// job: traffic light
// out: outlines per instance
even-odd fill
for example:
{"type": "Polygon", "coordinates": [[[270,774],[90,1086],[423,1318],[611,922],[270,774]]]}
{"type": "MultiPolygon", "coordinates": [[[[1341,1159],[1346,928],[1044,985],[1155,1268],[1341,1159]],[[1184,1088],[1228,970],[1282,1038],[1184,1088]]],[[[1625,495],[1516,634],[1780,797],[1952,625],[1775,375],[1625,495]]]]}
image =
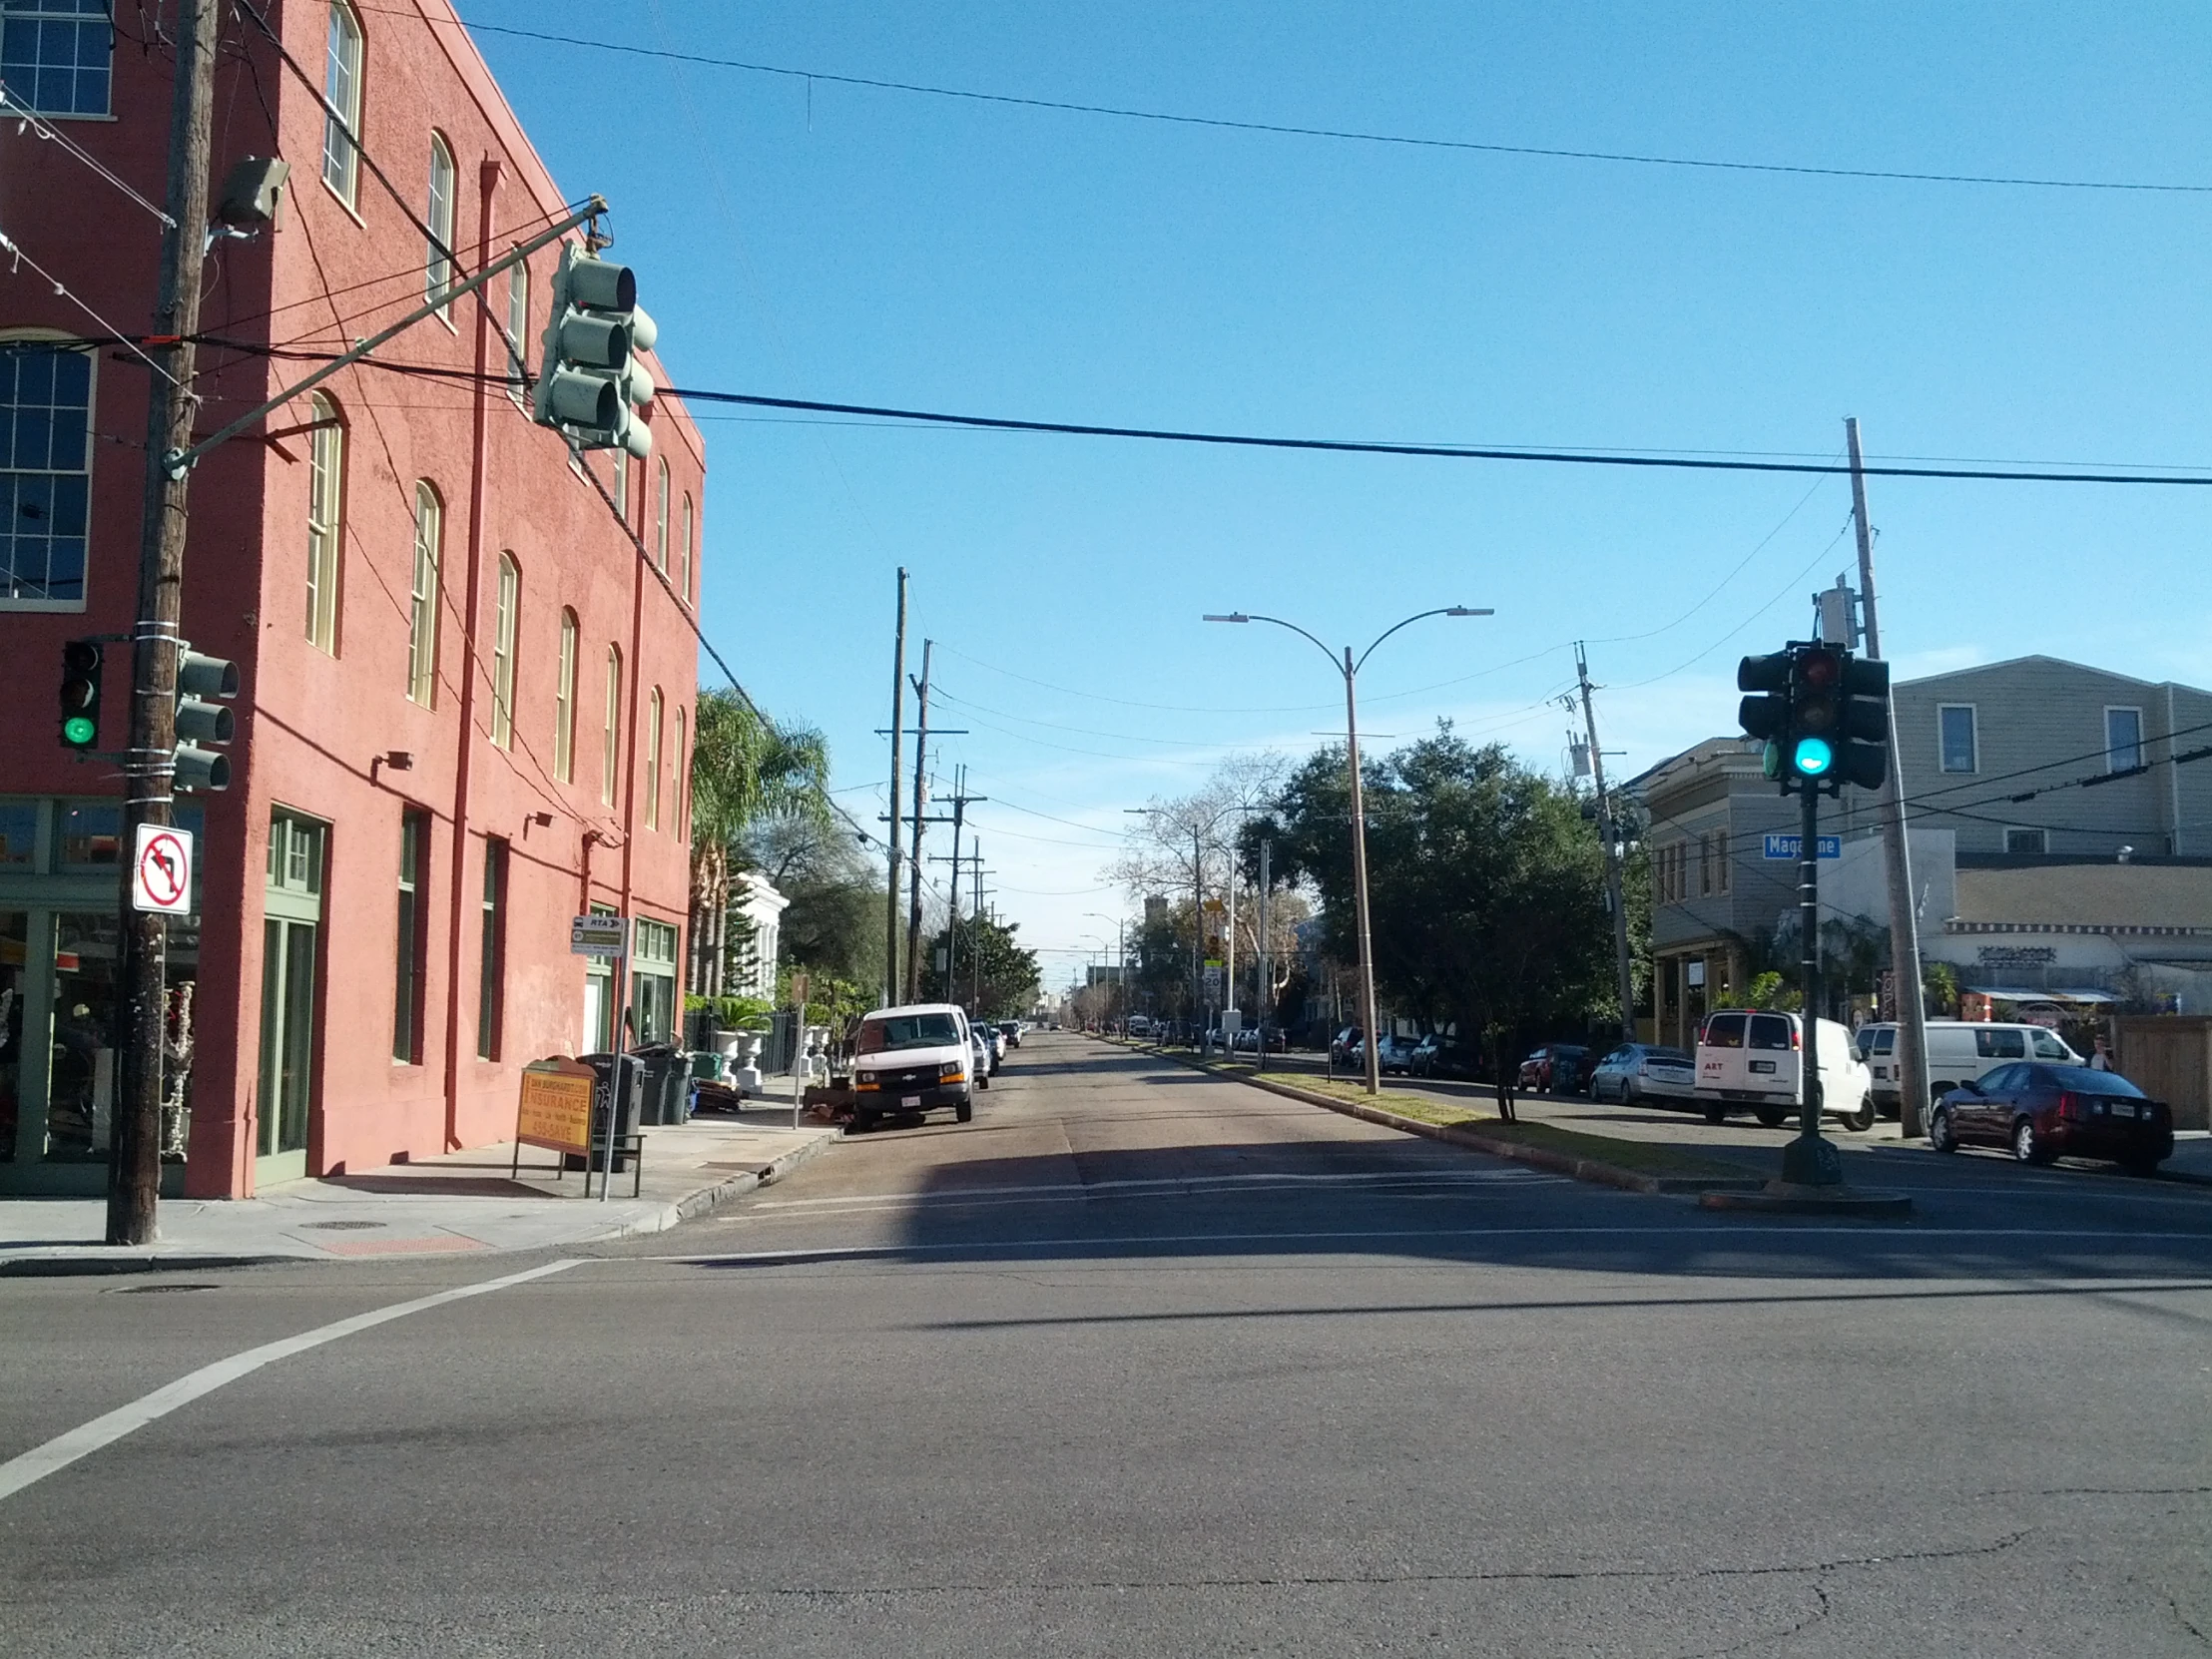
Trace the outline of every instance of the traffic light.
{"type": "Polygon", "coordinates": [[[657,388],[637,355],[653,346],[658,327],[637,302],[633,271],[565,244],[554,281],[549,318],[542,338],[543,360],[534,392],[533,419],[563,432],[577,449],[621,448],[641,460],[651,453],[651,432],[636,412],[652,401],[657,388]]]}
{"type": "Polygon", "coordinates": [[[1791,704],[1789,694],[1792,671],[1792,653],[1786,652],[1763,656],[1746,656],[1740,661],[1737,679],[1740,692],[1760,694],[1745,696],[1740,705],[1739,722],[1746,735],[1764,742],[1763,772],[1770,781],[1783,777],[1783,759],[1791,738],[1791,704]]]}
{"type": "Polygon", "coordinates": [[[209,744],[228,745],[235,737],[235,716],[226,703],[240,694],[240,678],[236,662],[198,654],[181,645],[177,677],[176,738],[174,783],[177,789],[214,792],[230,788],[230,758],[201,746],[209,744]]]}
{"type": "Polygon", "coordinates": [[[65,748],[80,752],[95,751],[99,737],[104,652],[101,644],[88,639],[65,642],[59,694],[61,742],[65,748]]]}
{"type": "Polygon", "coordinates": [[[1787,771],[1802,779],[1818,781],[1832,776],[1843,739],[1847,698],[1843,686],[1844,666],[1849,654],[1840,648],[1822,645],[1801,645],[1795,648],[1791,687],[1792,741],[1789,747],[1787,771]]]}
{"type": "Polygon", "coordinates": [[[1845,696],[1841,745],[1833,775],[1840,782],[1871,790],[1881,787],[1886,775],[1889,726],[1890,667],[1886,661],[1855,658],[1847,654],[1842,667],[1841,688],[1845,696]]]}

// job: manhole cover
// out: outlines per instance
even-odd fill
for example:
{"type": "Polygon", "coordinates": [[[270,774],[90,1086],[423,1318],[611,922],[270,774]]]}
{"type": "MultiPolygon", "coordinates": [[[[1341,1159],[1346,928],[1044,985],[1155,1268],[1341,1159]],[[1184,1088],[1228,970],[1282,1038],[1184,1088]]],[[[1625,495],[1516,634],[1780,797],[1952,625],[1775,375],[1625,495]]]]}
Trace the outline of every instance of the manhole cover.
{"type": "Polygon", "coordinates": [[[303,1230],[361,1230],[382,1228],[388,1224],[369,1220],[334,1220],[303,1224],[303,1230]]]}

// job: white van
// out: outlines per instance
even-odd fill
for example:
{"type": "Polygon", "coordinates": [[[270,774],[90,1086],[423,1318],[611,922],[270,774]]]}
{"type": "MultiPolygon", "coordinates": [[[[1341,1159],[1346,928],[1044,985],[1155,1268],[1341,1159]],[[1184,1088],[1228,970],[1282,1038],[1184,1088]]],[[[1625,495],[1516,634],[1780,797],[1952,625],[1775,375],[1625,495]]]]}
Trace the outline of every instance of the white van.
{"type": "Polygon", "coordinates": [[[854,1128],[866,1128],[882,1117],[919,1114],[950,1107],[959,1123],[968,1123],[973,1114],[971,1089],[988,1085],[972,1041],[983,1029],[971,1029],[963,1010],[954,1004],[916,1004],[874,1009],[864,1016],[857,1032],[852,1079],[854,1128]]]}
{"type": "MultiPolygon", "coordinates": [[[[1762,1125],[1778,1128],[1798,1112],[1802,1058],[1802,1016],[1794,1013],[1726,1009],[1706,1016],[1697,1044],[1697,1098],[1710,1122],[1721,1123],[1735,1105],[1749,1106],[1762,1125]]],[[[1871,1074],[1854,1049],[1852,1035],[1837,1022],[1822,1019],[1817,1027],[1824,1116],[1840,1119],[1855,1130],[1871,1129],[1876,1119],[1871,1074]]]]}
{"type": "MultiPolygon", "coordinates": [[[[2055,1033],[2039,1025],[1934,1019],[1926,1021],[1932,1101],[2004,1063],[2026,1059],[2081,1066],[2087,1062],[2055,1033]]],[[[1898,1028],[1894,1022],[1877,1022],[1861,1027],[1856,1038],[1872,1075],[1875,1103],[1888,1115],[1897,1116],[1901,1107],[1902,1065],[1896,1050],[1898,1028]]]]}

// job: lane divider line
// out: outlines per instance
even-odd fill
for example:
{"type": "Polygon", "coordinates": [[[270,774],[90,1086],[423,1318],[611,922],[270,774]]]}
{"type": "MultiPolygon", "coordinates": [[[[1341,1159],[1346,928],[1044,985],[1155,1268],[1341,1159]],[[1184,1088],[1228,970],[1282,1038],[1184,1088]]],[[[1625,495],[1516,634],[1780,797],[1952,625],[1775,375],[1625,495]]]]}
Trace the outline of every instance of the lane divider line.
{"type": "Polygon", "coordinates": [[[354,1316],[212,1363],[133,1401],[51,1439],[0,1464],[0,1502],[53,1473],[217,1389],[274,1363],[396,1320],[437,1307],[540,1279],[582,1265],[583,1259],[564,1259],[525,1271],[440,1292],[354,1316]]]}

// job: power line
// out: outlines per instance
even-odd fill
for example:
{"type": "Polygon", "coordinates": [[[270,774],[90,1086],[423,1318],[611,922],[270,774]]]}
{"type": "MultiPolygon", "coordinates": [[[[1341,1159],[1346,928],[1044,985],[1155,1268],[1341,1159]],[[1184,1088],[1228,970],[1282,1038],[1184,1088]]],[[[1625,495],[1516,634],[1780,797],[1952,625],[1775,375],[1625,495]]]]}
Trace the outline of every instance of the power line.
{"type": "MultiPolygon", "coordinates": [[[[459,25],[467,30],[572,47],[720,68],[793,80],[959,101],[1203,129],[1423,150],[1672,169],[1903,183],[2076,191],[2212,195],[2212,185],[2140,181],[2116,181],[1822,166],[1434,138],[1355,129],[1248,120],[990,92],[890,79],[827,72],[482,23],[459,25]]],[[[419,12],[390,10],[383,14],[418,19],[419,12]]]]}

